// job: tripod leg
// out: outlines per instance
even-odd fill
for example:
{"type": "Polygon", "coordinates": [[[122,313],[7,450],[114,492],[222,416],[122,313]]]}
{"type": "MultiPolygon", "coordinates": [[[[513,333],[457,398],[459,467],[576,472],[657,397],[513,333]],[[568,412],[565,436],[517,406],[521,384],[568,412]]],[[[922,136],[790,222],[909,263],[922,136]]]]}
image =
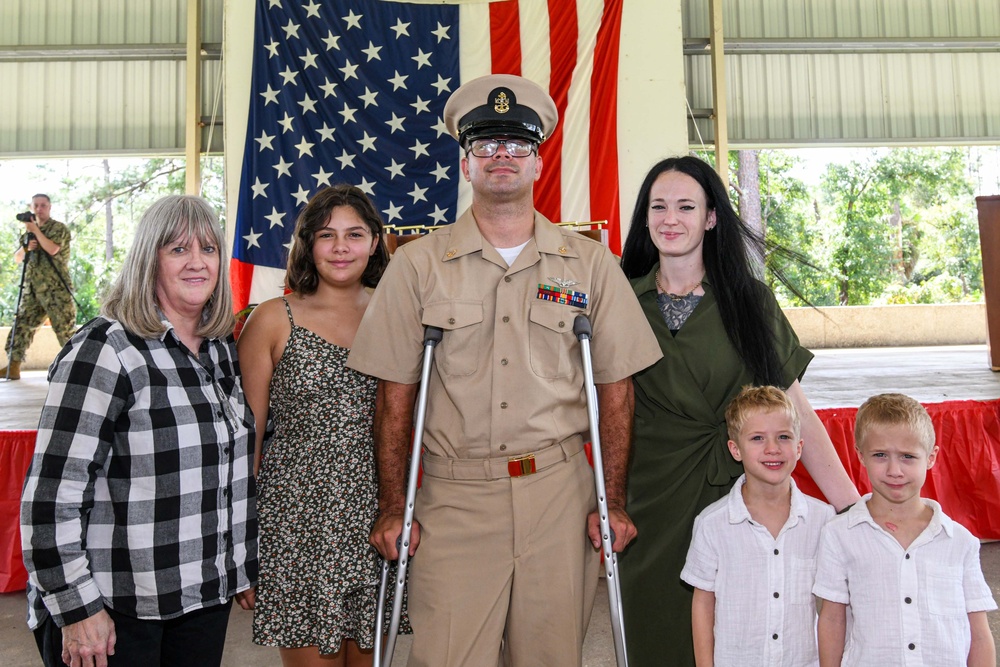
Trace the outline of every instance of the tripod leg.
{"type": "Polygon", "coordinates": [[[592,455],[601,537],[601,545],[608,589],[610,613],[616,657],[618,667],[627,667],[627,657],[625,649],[625,634],[618,569],[617,555],[613,550],[614,535],[610,527],[601,450],[597,396],[594,380],[590,344],[592,333],[591,324],[585,315],[578,315],[574,323],[574,333],[580,341],[585,383],[585,391],[591,436],[592,455]]]}
{"type": "Polygon", "coordinates": [[[399,554],[390,625],[385,644],[383,663],[375,667],[390,667],[400,624],[404,590],[409,559],[409,548],[413,521],[415,498],[419,473],[423,434],[426,415],[428,389],[430,373],[433,363],[434,349],[443,337],[443,331],[437,327],[428,326],[425,330],[422,372],[416,410],[416,415],[410,461],[402,531],[397,545],[399,554]]]}
{"type": "Polygon", "coordinates": [[[13,321],[11,330],[9,334],[9,343],[7,351],[8,362],[5,373],[5,380],[10,381],[11,367],[13,362],[12,357],[13,348],[16,340],[16,336],[20,315],[20,310],[22,301],[26,270],[30,255],[30,251],[25,251],[24,258],[22,262],[21,273],[13,321]]]}

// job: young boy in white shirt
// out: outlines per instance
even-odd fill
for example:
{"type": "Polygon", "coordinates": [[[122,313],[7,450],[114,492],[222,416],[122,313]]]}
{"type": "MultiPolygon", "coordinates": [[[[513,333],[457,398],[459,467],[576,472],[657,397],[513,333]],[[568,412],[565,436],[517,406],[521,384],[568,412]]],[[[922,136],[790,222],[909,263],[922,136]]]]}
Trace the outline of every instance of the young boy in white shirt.
{"type": "Polygon", "coordinates": [[[818,628],[821,667],[932,665],[936,667],[995,667],[995,647],[985,612],[998,608],[980,569],[979,541],[966,529],[945,515],[937,502],[920,497],[920,491],[938,453],[933,425],[925,409],[913,399],[900,394],[882,394],[868,399],[857,412],[855,438],[859,460],[866,469],[873,491],[843,514],[830,521],[822,533],[814,593],[823,599],[818,628]],[[848,636],[846,619],[848,606],[854,619],[848,636]]]}
{"type": "Polygon", "coordinates": [[[800,493],[790,476],[802,452],[799,417],[791,400],[778,387],[745,387],[727,407],[728,447],[734,458],[743,463],[745,473],[727,496],[707,507],[695,520],[692,540],[680,578],[695,588],[692,606],[692,627],[697,666],[804,667],[817,665],[816,606],[811,590],[815,571],[815,558],[822,527],[834,514],[833,507],[800,493]]]}

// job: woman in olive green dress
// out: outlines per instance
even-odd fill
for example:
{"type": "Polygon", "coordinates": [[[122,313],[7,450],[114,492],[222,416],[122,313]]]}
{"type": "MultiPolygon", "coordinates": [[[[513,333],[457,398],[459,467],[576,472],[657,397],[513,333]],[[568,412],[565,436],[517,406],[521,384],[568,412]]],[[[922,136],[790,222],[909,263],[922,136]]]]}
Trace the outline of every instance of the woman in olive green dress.
{"type": "Polygon", "coordinates": [[[764,243],[740,220],[729,201],[725,187],[712,167],[697,158],[687,156],[663,160],[652,168],[642,184],[621,261],[662,348],[664,358],[635,377],[634,449],[629,475],[627,510],[638,530],[638,538],[621,556],[621,581],[630,667],[694,665],[691,631],[691,590],[680,579],[695,517],[706,506],[726,495],[743,470],[728,452],[724,410],[744,384],[772,384],[786,388],[802,417],[803,463],[829,500],[840,510],[859,498],[824,429],[798,383],[813,355],[801,345],[768,288],[754,276],[751,256],[763,257],[764,243]]]}

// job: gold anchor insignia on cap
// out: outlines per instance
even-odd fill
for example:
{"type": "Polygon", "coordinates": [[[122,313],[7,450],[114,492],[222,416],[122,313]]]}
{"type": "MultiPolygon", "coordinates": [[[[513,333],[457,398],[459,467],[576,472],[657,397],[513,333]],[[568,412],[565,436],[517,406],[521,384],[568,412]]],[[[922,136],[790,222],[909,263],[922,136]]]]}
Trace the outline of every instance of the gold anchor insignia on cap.
{"type": "Polygon", "coordinates": [[[495,112],[502,114],[509,112],[509,102],[508,97],[505,92],[500,92],[495,99],[495,103],[494,108],[495,112]]]}

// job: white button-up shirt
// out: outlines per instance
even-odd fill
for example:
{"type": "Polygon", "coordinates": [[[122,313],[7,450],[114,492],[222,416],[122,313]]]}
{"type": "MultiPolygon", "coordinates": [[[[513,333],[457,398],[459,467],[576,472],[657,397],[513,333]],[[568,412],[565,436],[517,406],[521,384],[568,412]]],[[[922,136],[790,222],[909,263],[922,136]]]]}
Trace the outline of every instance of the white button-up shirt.
{"type": "Polygon", "coordinates": [[[834,515],[833,507],[800,493],[792,480],[790,515],[775,539],[764,526],[753,520],[743,500],[742,488],[747,478],[743,474],[727,496],[708,506],[695,520],[692,540],[680,578],[689,584],[715,594],[714,657],[716,667],[735,666],[743,667],[818,666],[816,635],[816,604],[811,593],[816,567],[816,554],[823,525],[834,515]]]}
{"type": "Polygon", "coordinates": [[[845,647],[843,666],[915,667],[925,665],[965,667],[971,644],[969,613],[998,609],[982,573],[979,557],[980,543],[968,530],[945,515],[936,501],[922,499],[934,511],[930,523],[907,549],[873,520],[867,506],[869,493],[848,511],[828,524],[822,536],[814,593],[821,598],[850,606],[853,622],[845,647]]]}

